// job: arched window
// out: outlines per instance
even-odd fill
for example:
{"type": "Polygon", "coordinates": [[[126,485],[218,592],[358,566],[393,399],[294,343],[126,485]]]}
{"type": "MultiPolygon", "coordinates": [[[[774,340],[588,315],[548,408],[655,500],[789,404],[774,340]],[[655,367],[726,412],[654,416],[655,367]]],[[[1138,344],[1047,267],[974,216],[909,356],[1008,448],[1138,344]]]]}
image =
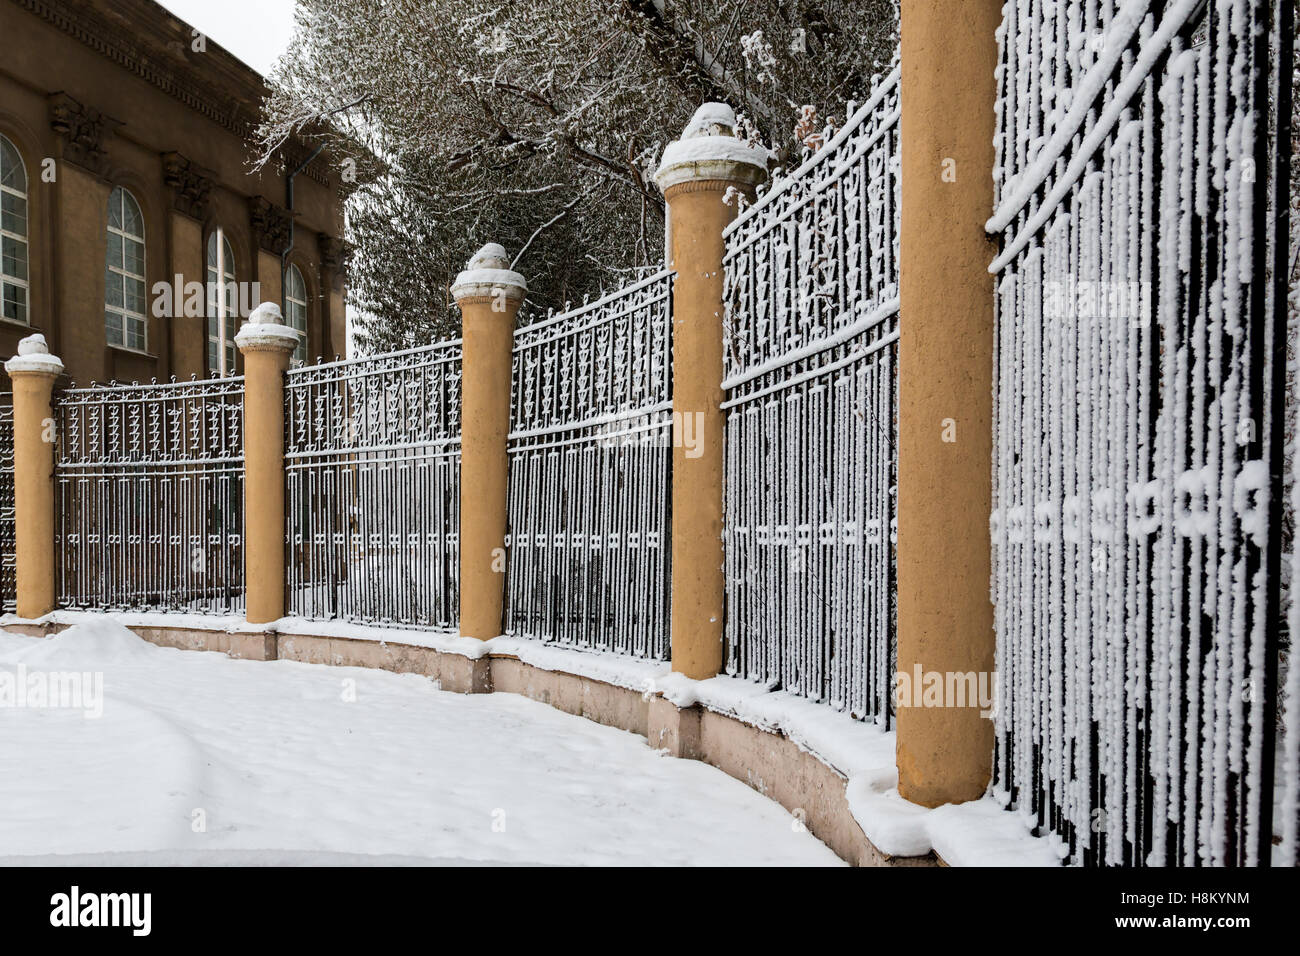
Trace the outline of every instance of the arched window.
{"type": "Polygon", "coordinates": [[[305,282],[299,269],[290,263],[286,274],[285,313],[287,324],[299,333],[299,341],[293,355],[293,361],[300,364],[305,363],[307,356],[307,294],[305,282]]]}
{"type": "Polygon", "coordinates": [[[140,207],[132,195],[121,187],[115,187],[110,193],[107,238],[105,319],[108,344],[141,351],[146,350],[146,299],[144,222],[140,207]]]}
{"type": "Polygon", "coordinates": [[[8,139],[0,135],[0,316],[11,321],[29,325],[28,223],[27,180],[25,168],[18,151],[8,139]]]}
{"type": "Polygon", "coordinates": [[[223,230],[219,227],[208,236],[206,257],[206,273],[208,341],[207,348],[208,370],[223,375],[233,374],[236,364],[236,349],[234,338],[238,323],[238,298],[234,254],[230,243],[223,230]]]}

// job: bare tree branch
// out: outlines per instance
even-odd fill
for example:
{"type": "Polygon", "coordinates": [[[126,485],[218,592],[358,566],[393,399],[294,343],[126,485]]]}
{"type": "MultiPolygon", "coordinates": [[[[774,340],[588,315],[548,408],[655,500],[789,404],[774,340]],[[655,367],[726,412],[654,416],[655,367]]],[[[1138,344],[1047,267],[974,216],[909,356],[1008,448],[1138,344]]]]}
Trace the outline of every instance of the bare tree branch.
{"type": "Polygon", "coordinates": [[[582,197],[577,197],[569,203],[555,216],[537,228],[523,245],[510,264],[510,269],[514,269],[536,238],[565,217],[578,203],[582,197]]]}

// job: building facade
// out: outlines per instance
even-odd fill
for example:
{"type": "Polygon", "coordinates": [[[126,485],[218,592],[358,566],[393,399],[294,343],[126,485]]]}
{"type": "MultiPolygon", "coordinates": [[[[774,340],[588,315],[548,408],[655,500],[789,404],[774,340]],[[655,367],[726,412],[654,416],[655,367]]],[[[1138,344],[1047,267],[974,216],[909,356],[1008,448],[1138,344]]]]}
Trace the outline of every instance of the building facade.
{"type": "Polygon", "coordinates": [[[0,0],[0,355],[14,355],[19,338],[42,332],[74,383],[147,381],[240,371],[240,357],[232,342],[239,322],[260,301],[277,302],[302,337],[297,360],[346,354],[339,172],[310,143],[290,142],[276,161],[253,173],[251,137],[267,87],[259,74],[151,0],[0,0]],[[286,173],[301,167],[289,190],[286,173]]]}

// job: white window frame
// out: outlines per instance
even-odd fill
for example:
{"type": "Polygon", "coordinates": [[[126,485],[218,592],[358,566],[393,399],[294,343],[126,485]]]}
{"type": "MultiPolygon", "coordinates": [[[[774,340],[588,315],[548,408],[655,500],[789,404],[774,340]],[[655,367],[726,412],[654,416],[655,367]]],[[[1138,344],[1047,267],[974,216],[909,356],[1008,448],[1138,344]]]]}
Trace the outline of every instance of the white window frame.
{"type": "Polygon", "coordinates": [[[212,346],[216,347],[217,367],[208,369],[223,377],[234,374],[234,334],[238,324],[237,307],[232,309],[227,287],[237,296],[237,275],[232,247],[223,227],[217,226],[209,235],[205,249],[205,317],[208,322],[214,317],[210,313],[215,299],[217,328],[215,336],[209,327],[205,327],[207,349],[205,353],[205,361],[210,361],[212,346]],[[208,250],[215,244],[216,266],[208,263],[208,250]],[[215,295],[212,287],[215,283],[215,295]]]}
{"type": "Polygon", "coordinates": [[[307,328],[309,309],[309,301],[306,281],[300,269],[290,262],[286,271],[285,280],[285,314],[286,324],[298,331],[299,340],[292,357],[293,362],[300,365],[307,361],[307,328]],[[290,277],[296,275],[301,291],[301,297],[296,299],[292,293],[292,284],[290,277]],[[300,313],[295,312],[295,306],[299,309],[300,313]]]}
{"type": "Polygon", "coordinates": [[[22,278],[11,275],[4,271],[3,260],[0,258],[0,299],[3,295],[3,284],[23,289],[24,295],[23,318],[19,319],[3,315],[3,304],[0,300],[0,317],[6,321],[30,327],[31,321],[31,291],[30,286],[31,264],[30,226],[31,220],[31,207],[29,190],[30,182],[24,160],[15,143],[0,133],[0,137],[17,158],[18,164],[17,168],[22,176],[22,190],[0,183],[0,193],[11,195],[23,200],[26,210],[27,232],[21,235],[13,231],[4,229],[0,222],[0,235],[12,242],[21,243],[25,252],[27,278],[22,278]]]}
{"type": "MultiPolygon", "coordinates": [[[[137,312],[126,307],[126,280],[138,280],[145,290],[145,300],[147,309],[148,285],[146,275],[127,272],[125,268],[125,259],[117,263],[108,262],[108,251],[106,247],[106,263],[108,271],[123,276],[123,302],[121,306],[109,305],[106,291],[103,311],[117,314],[121,319],[120,340],[114,341],[106,320],[105,327],[106,339],[111,346],[141,353],[148,353],[148,318],[146,312],[137,312]],[[129,323],[139,323],[141,344],[137,346],[127,344],[129,323]]],[[[141,259],[142,271],[147,274],[147,245],[143,209],[131,192],[122,186],[115,186],[110,194],[109,203],[111,208],[114,199],[120,192],[123,214],[128,198],[139,214],[141,234],[135,235],[113,226],[110,218],[106,234],[120,236],[124,253],[127,241],[139,242],[142,252],[141,259]]],[[[125,226],[125,214],[120,218],[125,226]]]]}

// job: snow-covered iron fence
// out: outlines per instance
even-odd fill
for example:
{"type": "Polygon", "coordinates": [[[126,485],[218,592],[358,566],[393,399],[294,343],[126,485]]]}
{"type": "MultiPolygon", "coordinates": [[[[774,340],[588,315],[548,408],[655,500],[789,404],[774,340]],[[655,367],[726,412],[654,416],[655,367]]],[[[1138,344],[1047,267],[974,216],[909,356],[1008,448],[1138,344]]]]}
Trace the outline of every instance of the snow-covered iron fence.
{"type": "MultiPolygon", "coordinates": [[[[1300,866],[1300,659],[1297,655],[1296,642],[1300,632],[1300,559],[1293,550],[1291,557],[1288,620],[1288,659],[1283,697],[1285,732],[1279,752],[1281,763],[1275,770],[1283,782],[1278,810],[1282,816],[1273,829],[1282,837],[1274,861],[1277,866],[1300,866]]],[[[1300,476],[1293,467],[1289,480],[1290,505],[1294,514],[1300,514],[1300,476]]],[[[1300,428],[1300,406],[1293,410],[1292,429],[1300,428]]]]}
{"type": "Polygon", "coordinates": [[[509,482],[506,631],[514,635],[662,660],[669,656],[668,622],[670,557],[669,510],[672,442],[671,371],[672,272],[662,271],[584,306],[517,329],[513,349],[512,425],[508,440],[509,482]]]}
{"type": "Polygon", "coordinates": [[[1011,0],[1000,33],[996,208],[988,229],[997,239],[993,542],[999,702],[995,784],[1002,797],[1062,841],[1073,863],[1134,865],[1263,864],[1271,852],[1279,559],[1282,328],[1270,274],[1275,250],[1270,192],[1274,187],[1268,138],[1270,4],[1264,0],[1064,3],[1053,0],[1011,0]]]}
{"type": "Polygon", "coordinates": [[[406,351],[290,369],[286,374],[286,612],[315,619],[337,618],[371,624],[453,628],[458,622],[461,345],[457,339],[406,351]]]}
{"type": "Polygon", "coordinates": [[[141,385],[119,385],[61,390],[54,396],[57,599],[60,607],[239,613],[244,602],[242,377],[141,385]]]}
{"type": "Polygon", "coordinates": [[[14,474],[13,443],[14,443],[12,393],[0,392],[0,611],[9,612],[15,610],[17,593],[16,578],[14,474]]]}
{"type": "Polygon", "coordinates": [[[725,448],[726,668],[729,674],[757,680],[888,725],[895,656],[895,490],[897,459],[898,219],[898,70],[894,71],[806,163],[776,184],[733,222],[726,234],[725,448]]]}

